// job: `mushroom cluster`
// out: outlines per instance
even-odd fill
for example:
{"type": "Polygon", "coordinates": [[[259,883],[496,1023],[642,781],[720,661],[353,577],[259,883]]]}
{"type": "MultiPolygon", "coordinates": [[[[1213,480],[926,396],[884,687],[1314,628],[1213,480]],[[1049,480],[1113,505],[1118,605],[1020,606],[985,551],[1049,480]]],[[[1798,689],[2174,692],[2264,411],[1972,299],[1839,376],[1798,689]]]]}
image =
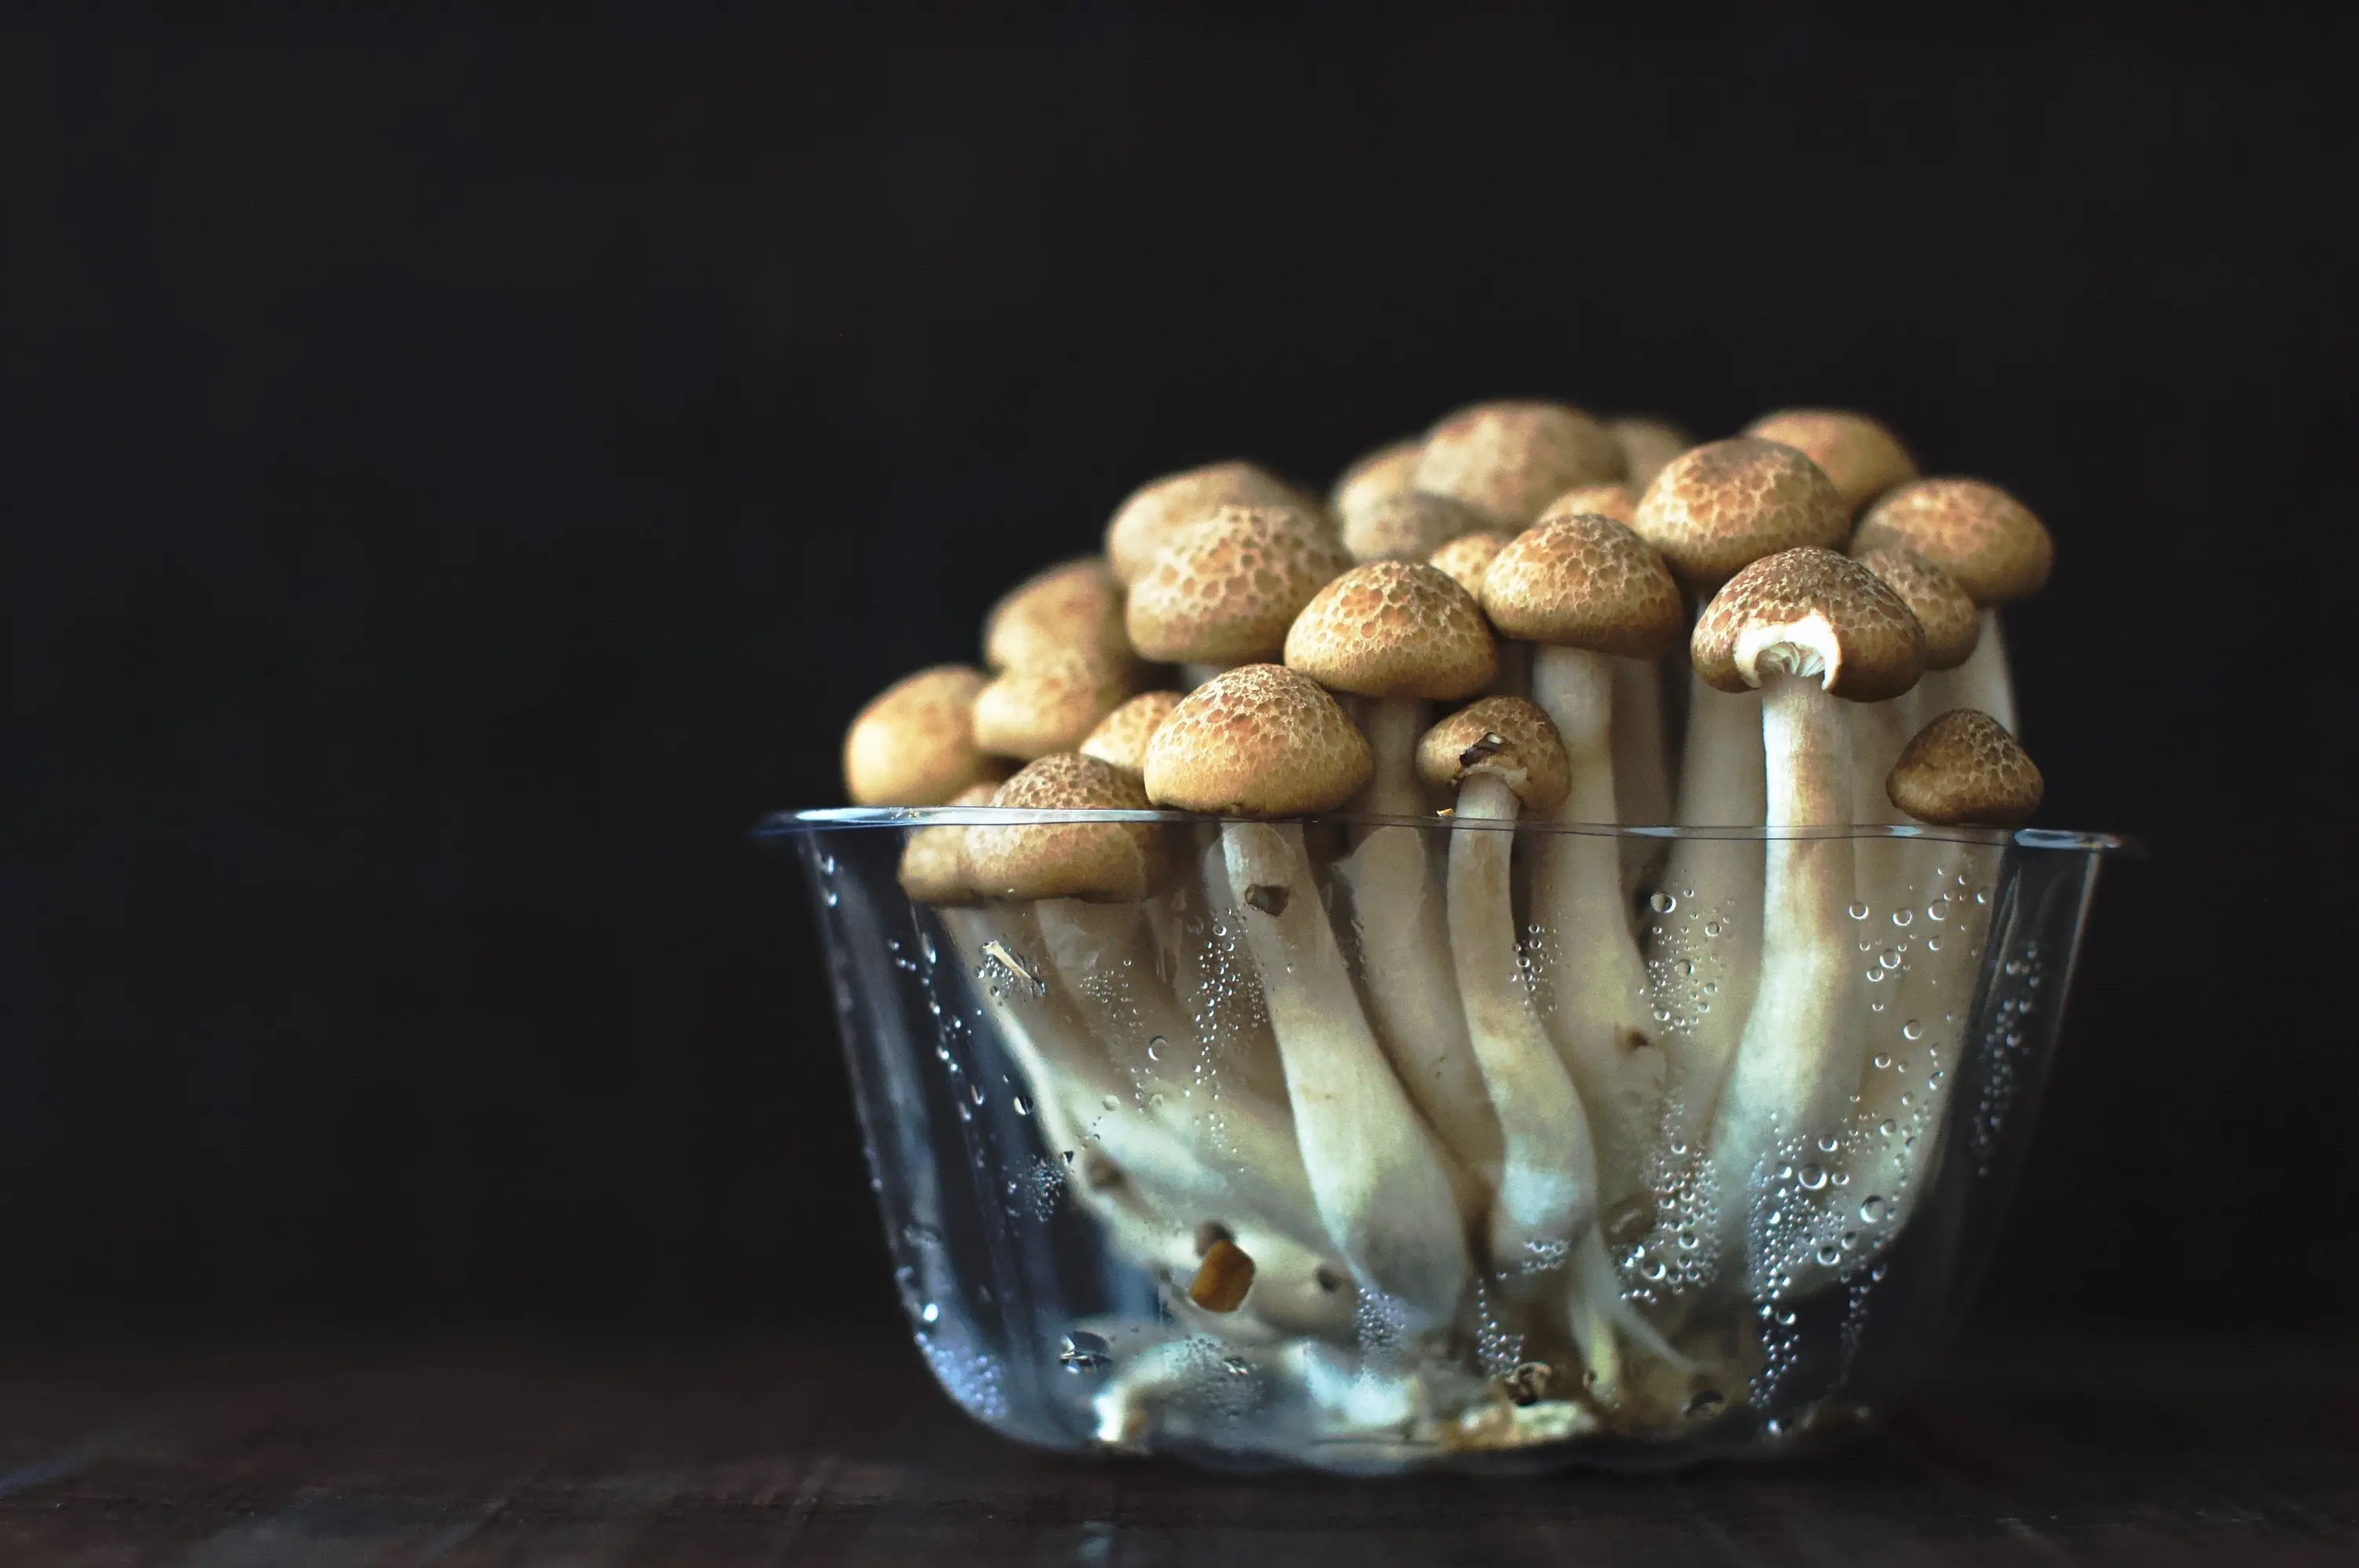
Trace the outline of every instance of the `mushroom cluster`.
{"type": "MultiPolygon", "coordinates": [[[[1176,1333],[1213,1336],[1297,1388],[1337,1435],[1402,1431],[1446,1447],[1510,1447],[1594,1430],[1649,1434],[1739,1406],[1776,1360],[1772,1325],[1793,1303],[1875,1266],[1932,1178],[2005,836],[1893,833],[1893,824],[2012,829],[2038,805],[2040,778],[2018,744],[1996,610],[2042,585],[2052,550],[2039,520],[1993,484],[1924,477],[1888,429],[1858,413],[1789,409],[1701,445],[1658,419],[1602,420],[1554,403],[1473,406],[1353,463],[1322,500],[1250,462],[1226,461],[1150,481],[1114,510],[1101,555],[1050,567],[991,611],[982,663],[911,675],[859,713],[844,743],[845,786],[856,805],[976,808],[908,833],[900,879],[956,948],[1080,1202],[1118,1249],[1159,1280],[1176,1333]]],[[[1098,1397],[1103,1437],[1124,1444],[1153,1427],[1174,1378],[1140,1355],[1098,1397]]]]}

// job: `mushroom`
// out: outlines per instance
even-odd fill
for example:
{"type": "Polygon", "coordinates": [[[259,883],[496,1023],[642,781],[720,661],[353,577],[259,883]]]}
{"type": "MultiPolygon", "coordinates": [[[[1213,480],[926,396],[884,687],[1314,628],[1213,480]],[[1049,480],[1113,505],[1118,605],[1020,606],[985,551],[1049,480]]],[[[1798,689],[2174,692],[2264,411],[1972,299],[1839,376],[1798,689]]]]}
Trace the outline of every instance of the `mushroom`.
{"type": "Polygon", "coordinates": [[[1328,498],[1328,509],[1348,536],[1358,514],[1372,506],[1412,489],[1422,448],[1422,438],[1411,438],[1385,445],[1356,459],[1334,482],[1328,498]]]}
{"type": "Polygon", "coordinates": [[[1462,535],[1432,551],[1428,562],[1449,576],[1468,592],[1479,599],[1483,579],[1492,559],[1516,536],[1510,532],[1488,530],[1462,535]]]}
{"type": "Polygon", "coordinates": [[[1139,670],[1126,651],[1110,654],[1091,647],[1030,649],[1029,662],[1006,668],[978,692],[972,709],[974,741],[984,752],[1027,762],[1056,752],[1071,751],[1136,689],[1139,670]]]}
{"type": "MultiPolygon", "coordinates": [[[[1580,515],[1545,520],[1517,537],[1493,560],[1484,582],[1483,607],[1504,634],[1535,643],[1531,688],[1570,758],[1571,785],[1542,815],[1560,823],[1593,826],[1619,821],[1614,761],[1614,665],[1625,661],[1655,661],[1678,643],[1685,626],[1681,595],[1663,560],[1628,527],[1603,516],[1580,515]]],[[[1645,1189],[1648,1151],[1660,1124],[1666,1064],[1657,1044],[1647,973],[1631,929],[1616,838],[1593,832],[1558,832],[1537,836],[1530,917],[1553,946],[1551,1029],[1591,1114],[1607,1203],[1645,1189]]]]}
{"type": "MultiPolygon", "coordinates": [[[[1659,660],[1622,659],[1614,662],[1615,728],[1614,752],[1618,822],[1632,824],[1669,823],[1672,806],[1659,660]]],[[[1639,492],[1627,484],[1594,484],[1574,487],[1549,503],[1540,514],[1540,521],[1569,515],[1600,515],[1627,526],[1634,522],[1639,492]]],[[[1647,857],[1648,843],[1633,838],[1622,842],[1625,874],[1634,874],[1647,857]]]]}
{"type": "MultiPolygon", "coordinates": [[[[1424,816],[1417,752],[1430,700],[1462,700],[1484,687],[1496,672],[1493,638],[1479,604],[1444,573],[1421,562],[1386,560],[1357,566],[1326,585],[1297,618],[1286,639],[1286,664],[1333,691],[1362,697],[1359,715],[1374,755],[1372,779],[1354,805],[1371,815],[1412,817],[1424,816]]],[[[1447,955],[1448,934],[1426,833],[1418,827],[1376,827],[1336,869],[1350,889],[1360,940],[1360,974],[1375,1029],[1408,1093],[1452,1153],[1477,1173],[1495,1169],[1500,1156],[1499,1128],[1468,1043],[1447,955]]]]}
{"type": "Polygon", "coordinates": [[[1449,861],[1449,928],[1466,1030],[1497,1116],[1504,1154],[1485,1234],[1492,1265],[1510,1286],[1570,1264],[1571,1324],[1602,1388],[1610,1391],[1619,1365],[1612,1328],[1637,1333],[1652,1348],[1660,1343],[1624,1303],[1596,1223],[1601,1194],[1597,1148],[1583,1096],[1540,1022],[1518,941],[1510,880],[1516,834],[1506,827],[1526,809],[1543,820],[1567,797],[1574,766],[1547,715],[1528,699],[1494,696],[1440,719],[1419,741],[1417,765],[1428,784],[1457,792],[1449,861]]]}
{"type": "Polygon", "coordinates": [[[1642,492],[1669,462],[1694,444],[1691,438],[1677,426],[1663,420],[1644,416],[1624,416],[1608,421],[1607,427],[1623,450],[1626,470],[1626,482],[1636,492],[1642,492]]]}
{"type": "MultiPolygon", "coordinates": [[[[1848,729],[1840,703],[1888,699],[1913,686],[1924,665],[1924,633],[1905,602],[1867,568],[1831,550],[1812,547],[1783,551],[1740,570],[1705,609],[1690,639],[1695,668],[1717,690],[1761,690],[1768,828],[1841,827],[1851,822],[1848,729]]],[[[1734,1251],[1747,1233],[1752,1180],[1784,1150],[1835,1131],[1858,1082],[1863,1047],[1859,1011],[1847,1005],[1853,975],[1847,908],[1854,897],[1854,864],[1849,837],[1776,834],[1767,840],[1761,923],[1764,937],[1757,985],[1713,1123],[1708,1157],[1719,1195],[1721,1246],[1734,1251]]],[[[1766,1258],[1748,1258],[1756,1291],[1765,1287],[1766,1258]]]]}
{"type": "Polygon", "coordinates": [[[1110,520],[1105,534],[1105,555],[1114,576],[1124,584],[1133,583],[1150,569],[1159,550],[1181,533],[1225,505],[1285,507],[1316,517],[1319,504],[1288,482],[1248,461],[1230,460],[1168,475],[1140,487],[1124,501],[1110,520]]]}
{"type": "MultiPolygon", "coordinates": [[[[1933,674],[1956,668],[1972,654],[1981,632],[1974,603],[1954,579],[1915,551],[1891,545],[1862,549],[1854,539],[1851,556],[1886,582],[1908,606],[1925,632],[1927,678],[1900,697],[1886,702],[1856,705],[1851,711],[1854,756],[1853,798],[1855,819],[1863,823],[1895,823],[1901,819],[1885,797],[1885,780],[1914,727],[1910,720],[1933,674]]],[[[1906,896],[1906,840],[1865,838],[1857,847],[1860,895],[1875,911],[1889,912],[1906,896]]]]}
{"type": "Polygon", "coordinates": [[[1080,752],[1135,774],[1144,774],[1146,748],[1153,733],[1182,698],[1180,693],[1158,689],[1139,694],[1110,711],[1079,744],[1080,752]]]}
{"type": "MultiPolygon", "coordinates": [[[[1277,1041],[1302,1156],[1325,1227],[1364,1286],[1390,1298],[1386,1307],[1411,1332],[1437,1328],[1451,1321],[1469,1283],[1470,1268],[1451,1162],[1417,1112],[1372,1035],[1312,878],[1299,822],[1229,821],[1220,828],[1224,864],[1277,1041]]],[[[1157,730],[1148,747],[1145,788],[1158,804],[1233,816],[1280,818],[1334,809],[1357,793],[1372,772],[1367,744],[1331,696],[1309,677],[1277,665],[1251,665],[1223,673],[1189,695],[1157,730]]]]}
{"type": "Polygon", "coordinates": [[[1909,454],[1887,427],[1865,415],[1846,411],[1799,409],[1780,411],[1764,416],[1746,428],[1745,436],[1777,441],[1800,450],[1827,473],[1843,497],[1848,515],[1854,515],[1884,492],[1918,478],[1918,470],[1909,454]]]}
{"type": "Polygon", "coordinates": [[[842,765],[847,795],[856,806],[939,806],[994,774],[996,768],[976,745],[972,717],[975,700],[986,679],[981,672],[964,665],[941,665],[917,672],[887,688],[857,713],[844,738],[842,765]]]}
{"type": "Polygon", "coordinates": [[[1490,526],[1486,517],[1463,503],[1444,496],[1411,490],[1357,504],[1342,524],[1342,542],[1357,561],[1392,559],[1423,561],[1447,541],[1490,526]]]}
{"type": "Polygon", "coordinates": [[[1086,557],[1059,564],[1037,574],[1003,597],[993,608],[985,622],[984,646],[985,663],[995,670],[1024,669],[1074,649],[1095,654],[1110,664],[1128,663],[1132,655],[1124,627],[1124,589],[1103,557],[1086,557]]]}
{"type": "Polygon", "coordinates": [[[1299,510],[1279,506],[1223,506],[1164,546],[1148,571],[1132,582],[1125,622],[1132,643],[1147,659],[1186,664],[1194,685],[1216,668],[1277,659],[1295,618],[1320,589],[1353,563],[1321,521],[1299,510]]]}
{"type": "Polygon", "coordinates": [[[1950,573],[1983,610],[1982,635],[1970,658],[1954,672],[1930,682],[1919,700],[1919,714],[1962,706],[1988,713],[2011,732],[2018,727],[2015,700],[1996,608],[2029,595],[2044,585],[2053,564],[2053,543],[2040,520],[2003,490],[1982,481],[1955,478],[1928,480],[1902,486],[1876,503],[1860,524],[1857,548],[1900,545],[1914,550],[1950,573]]]}
{"type": "Polygon", "coordinates": [[[1891,802],[1914,818],[1933,824],[2014,829],[2027,821],[2042,799],[2044,784],[2038,770],[2008,730],[1992,716],[1972,709],[1954,709],[1940,715],[1910,740],[1888,774],[1886,790],[1891,802]]]}
{"type": "MultiPolygon", "coordinates": [[[[1763,557],[1797,546],[1841,545],[1849,531],[1848,514],[1832,481],[1796,449],[1775,442],[1741,437],[1692,448],[1664,468],[1641,498],[1633,529],[1658,550],[1683,588],[1701,603],[1739,570],[1763,557]]],[[[1663,962],[1689,971],[1682,994],[1667,997],[1687,1036],[1687,1082],[1673,1087],[1681,1124],[1674,1142],[1694,1147],[1703,1131],[1749,1006],[1760,943],[1761,849],[1752,841],[1690,837],[1675,842],[1661,878],[1662,886],[1691,907],[1688,922],[1667,929],[1663,962]]],[[[1755,692],[1720,692],[1690,671],[1686,726],[1673,816],[1682,826],[1758,827],[1764,820],[1760,700],[1755,692]]]]}
{"type": "Polygon", "coordinates": [[[1417,489],[1459,500],[1484,515],[1487,526],[1515,531],[1529,524],[1550,499],[1574,485],[1621,480],[1625,470],[1622,449],[1606,429],[1582,412],[1552,403],[1506,401],[1474,405],[1450,416],[1428,432],[1414,482],[1417,489]]]}
{"type": "Polygon", "coordinates": [[[1538,521],[1566,515],[1600,515],[1629,526],[1634,519],[1640,492],[1623,482],[1579,484],[1556,496],[1538,513],[1538,521]]]}

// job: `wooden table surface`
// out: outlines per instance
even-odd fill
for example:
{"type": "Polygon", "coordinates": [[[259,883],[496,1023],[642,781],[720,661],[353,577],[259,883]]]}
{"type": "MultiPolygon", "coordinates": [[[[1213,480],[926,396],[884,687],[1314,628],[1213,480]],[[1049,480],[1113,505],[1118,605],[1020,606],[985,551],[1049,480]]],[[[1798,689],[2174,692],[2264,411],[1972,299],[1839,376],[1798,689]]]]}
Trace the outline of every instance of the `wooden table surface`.
{"type": "Polygon", "coordinates": [[[1023,1451],[973,1428],[934,1391],[907,1343],[870,1338],[668,1346],[504,1343],[466,1346],[16,1350],[0,1356],[0,1563],[50,1564],[911,1563],[1230,1564],[1452,1563],[2359,1563],[2359,1346],[2051,1343],[1970,1345],[1895,1429],[1833,1457],[1784,1467],[1721,1465],[1671,1476],[1364,1482],[1205,1475],[1163,1464],[1082,1462],[1023,1451]]]}

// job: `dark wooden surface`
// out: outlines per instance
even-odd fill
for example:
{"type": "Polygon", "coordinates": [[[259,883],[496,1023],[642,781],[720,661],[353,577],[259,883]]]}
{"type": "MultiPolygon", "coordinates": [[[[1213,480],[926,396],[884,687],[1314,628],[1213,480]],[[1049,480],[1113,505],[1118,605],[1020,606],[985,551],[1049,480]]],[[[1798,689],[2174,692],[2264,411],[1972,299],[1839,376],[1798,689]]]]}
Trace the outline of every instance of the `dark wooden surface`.
{"type": "Polygon", "coordinates": [[[2359,1349],[2319,1346],[1979,1342],[1960,1352],[1934,1389],[1893,1430],[1832,1458],[1787,1466],[1719,1466],[1663,1477],[1572,1476],[1510,1483],[1444,1477],[1378,1483],[1209,1476],[1166,1465],[1079,1462],[1016,1449],[973,1427],[935,1393],[906,1343],[810,1339],[663,1348],[612,1345],[14,1351],[0,1357],[0,1560],[11,1564],[801,1563],[1338,1563],[1566,1562],[1585,1563],[2359,1562],[2359,1349]]]}

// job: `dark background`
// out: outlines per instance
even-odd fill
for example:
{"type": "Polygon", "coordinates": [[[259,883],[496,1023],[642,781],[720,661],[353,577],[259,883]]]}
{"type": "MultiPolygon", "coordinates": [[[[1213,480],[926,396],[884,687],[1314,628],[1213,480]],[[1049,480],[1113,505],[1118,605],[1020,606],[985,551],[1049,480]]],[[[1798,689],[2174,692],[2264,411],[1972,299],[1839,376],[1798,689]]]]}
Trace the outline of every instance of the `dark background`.
{"type": "Polygon", "coordinates": [[[1126,488],[1178,465],[1248,453],[1310,481],[1470,397],[1538,393],[1724,433],[1771,406],[1827,401],[1881,413],[1936,470],[1999,478],[2046,516],[2060,544],[2054,585],[2009,625],[2052,825],[2135,831],[2153,858],[2107,873],[2030,1179],[1987,1310],[2013,1323],[2335,1325],[2354,1314],[2351,741],[2350,25],[2245,5],[2203,28],[2088,20],[1908,30],[1756,19],[1637,33],[1572,16],[1341,15],[1321,26],[1078,9],[1012,27],[848,10],[783,23],[18,24],[0,42],[0,519],[5,519],[7,849],[0,945],[0,1319],[38,1328],[530,1324],[719,1326],[882,1320],[891,1299],[800,884],[744,837],[764,808],[834,802],[841,725],[888,677],[971,650],[988,600],[1038,564],[1087,547],[1126,488]]]}

